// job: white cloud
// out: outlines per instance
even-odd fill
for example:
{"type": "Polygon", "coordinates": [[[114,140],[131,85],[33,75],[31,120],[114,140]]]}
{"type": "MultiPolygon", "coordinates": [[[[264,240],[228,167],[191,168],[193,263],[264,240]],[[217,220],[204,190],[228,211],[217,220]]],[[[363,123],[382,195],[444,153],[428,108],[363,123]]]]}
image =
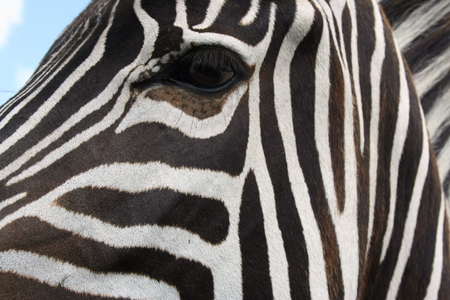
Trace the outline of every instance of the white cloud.
{"type": "Polygon", "coordinates": [[[23,4],[23,0],[0,0],[0,48],[5,45],[10,32],[13,26],[22,23],[23,4]]]}
{"type": "Polygon", "coordinates": [[[15,86],[16,89],[20,89],[27,81],[31,76],[34,71],[34,69],[30,68],[21,68],[16,72],[15,79],[16,79],[15,86]]]}

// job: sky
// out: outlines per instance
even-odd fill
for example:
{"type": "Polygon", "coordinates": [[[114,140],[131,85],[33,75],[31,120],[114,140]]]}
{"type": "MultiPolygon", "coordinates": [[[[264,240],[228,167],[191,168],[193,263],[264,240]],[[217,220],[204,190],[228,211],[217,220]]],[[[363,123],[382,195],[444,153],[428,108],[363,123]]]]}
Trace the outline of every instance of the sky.
{"type": "Polygon", "coordinates": [[[58,36],[64,29],[88,4],[91,0],[0,0],[0,106],[16,93],[25,83],[58,36]]]}

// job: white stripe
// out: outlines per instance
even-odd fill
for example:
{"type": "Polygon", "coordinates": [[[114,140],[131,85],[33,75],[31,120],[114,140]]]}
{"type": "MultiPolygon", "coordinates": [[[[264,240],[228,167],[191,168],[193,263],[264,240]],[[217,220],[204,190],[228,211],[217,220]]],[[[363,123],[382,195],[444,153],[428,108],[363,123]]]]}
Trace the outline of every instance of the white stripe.
{"type": "MultiPolygon", "coordinates": [[[[404,147],[409,125],[410,107],[410,98],[407,80],[402,57],[400,50],[396,44],[397,56],[399,63],[399,74],[400,78],[399,87],[399,99],[395,129],[390,164],[390,190],[389,211],[386,231],[383,239],[382,254],[381,252],[380,263],[384,260],[392,235],[395,216],[395,209],[397,201],[397,191],[399,167],[404,147]]],[[[426,132],[422,139],[428,140],[426,132]]],[[[385,99],[385,101],[389,101],[389,99],[385,99]]]]}
{"type": "MultiPolygon", "coordinates": [[[[136,243],[166,250],[181,256],[185,255],[202,261],[206,261],[213,271],[216,299],[236,299],[242,297],[242,285],[239,242],[237,233],[238,215],[239,205],[230,206],[230,229],[227,241],[220,244],[211,256],[205,256],[205,249],[209,246],[199,242],[195,248],[193,244],[199,238],[182,230],[174,228],[159,228],[158,226],[136,227],[125,229],[119,229],[89,217],[71,213],[52,205],[43,205],[41,201],[37,201],[35,206],[27,206],[30,215],[38,214],[40,218],[52,223],[59,228],[65,228],[86,237],[94,236],[99,240],[121,247],[136,243]]],[[[276,211],[265,211],[265,224],[269,241],[273,242],[269,248],[269,262],[274,285],[274,295],[279,299],[287,299],[289,292],[288,269],[281,236],[276,220],[276,211]],[[273,217],[267,217],[268,212],[273,217]]],[[[276,6],[272,4],[269,29],[265,38],[256,47],[252,47],[233,38],[215,34],[204,34],[194,33],[189,30],[183,30],[183,37],[187,44],[193,40],[203,43],[211,43],[212,39],[217,40],[238,53],[243,53],[243,59],[250,64],[256,60],[264,58],[272,37],[274,27],[276,6]]],[[[108,115],[98,124],[79,135],[60,148],[48,155],[45,159],[34,166],[32,172],[36,172],[55,161],[73,149],[84,141],[95,135],[122,114],[125,103],[130,97],[126,84],[112,112],[108,115]]],[[[191,190],[194,186],[199,189],[199,193],[204,194],[205,181],[211,186],[211,174],[202,177],[194,172],[187,172],[188,176],[183,179],[179,172],[170,177],[171,171],[163,171],[160,176],[151,168],[144,165],[151,178],[170,180],[166,183],[172,187],[174,182],[186,182],[191,190]],[[199,179],[196,185],[194,179],[199,179]]],[[[142,177],[132,177],[139,173],[133,165],[130,172],[125,172],[126,177],[120,177],[124,170],[118,170],[116,178],[121,178],[116,183],[116,187],[123,188],[128,181],[131,185],[142,180],[142,177]]],[[[94,186],[93,181],[97,178],[101,184],[105,184],[105,174],[114,177],[111,167],[91,174],[86,182],[86,186],[94,186]]],[[[238,187],[219,181],[219,186],[239,193],[233,198],[227,201],[240,201],[243,180],[240,179],[238,187]]],[[[186,24],[184,17],[183,4],[180,0],[176,11],[182,14],[177,16],[177,21],[186,24]]],[[[149,66],[143,66],[134,70],[130,77],[130,81],[149,66]]],[[[77,186],[74,180],[70,180],[65,186],[66,190],[62,194],[77,186]]],[[[25,215],[26,209],[9,216],[13,218],[19,218],[25,215]]],[[[273,206],[273,196],[268,199],[264,187],[261,191],[263,200],[270,200],[273,206]]],[[[262,177],[260,172],[254,171],[259,184],[262,177]]],[[[46,196],[48,200],[57,199],[56,194],[46,196]]],[[[2,221],[3,225],[13,219],[9,218],[2,221]]],[[[20,174],[24,178],[32,173],[20,174]]],[[[220,189],[219,196],[224,194],[224,190],[220,189]]],[[[261,148],[262,159],[264,162],[264,153],[261,148]]],[[[58,189],[60,196],[62,191],[58,189]]],[[[261,169],[260,163],[257,168],[261,169]]]]}
{"type": "Polygon", "coordinates": [[[435,251],[433,263],[432,272],[430,278],[430,283],[427,288],[427,292],[424,300],[431,300],[438,299],[438,294],[440,287],[441,283],[443,266],[444,238],[444,213],[446,209],[445,200],[444,195],[441,195],[440,203],[440,207],[436,237],[435,251]]]}
{"type": "Polygon", "coordinates": [[[225,4],[227,0],[217,0],[213,1],[210,1],[210,3],[207,10],[205,18],[202,23],[197,25],[193,26],[194,29],[199,30],[205,29],[211,26],[217,18],[221,10],[225,4]]]}
{"type": "MultiPolygon", "coordinates": [[[[374,214],[378,167],[378,151],[379,129],[380,105],[380,100],[381,96],[380,91],[382,70],[385,57],[385,47],[384,30],[381,16],[378,9],[374,9],[375,37],[375,48],[372,56],[370,68],[371,88],[371,107],[370,130],[370,141],[369,184],[369,217],[367,237],[366,258],[369,251],[373,232],[374,214]]],[[[373,7],[376,8],[377,4],[373,2],[373,7]]]]}
{"type": "Polygon", "coordinates": [[[239,24],[245,26],[251,25],[256,19],[258,15],[260,7],[260,0],[252,0],[251,3],[251,5],[245,16],[242,18],[239,24]]]}
{"type": "Polygon", "coordinates": [[[336,227],[337,239],[339,244],[341,267],[345,292],[345,298],[350,300],[357,299],[358,293],[358,283],[360,267],[359,260],[354,258],[359,257],[359,241],[358,210],[359,199],[357,189],[358,184],[357,175],[357,168],[358,164],[356,158],[355,131],[354,108],[352,91],[350,81],[350,76],[348,68],[344,70],[345,94],[344,152],[345,166],[345,207],[343,212],[338,217],[336,221],[336,227]]]}
{"type": "MultiPolygon", "coordinates": [[[[223,201],[229,212],[236,212],[240,202],[240,193],[244,181],[238,177],[232,177],[225,173],[212,171],[186,168],[173,168],[168,165],[157,162],[145,164],[118,163],[111,165],[102,165],[74,177],[46,195],[35,201],[10,214],[0,221],[0,229],[15,220],[24,216],[37,216],[63,229],[79,233],[84,236],[102,241],[109,241],[108,244],[119,247],[140,246],[152,245],[153,241],[144,237],[138,238],[139,242],[135,239],[121,239],[107,234],[103,235],[92,230],[95,228],[104,228],[121,231],[120,228],[95,220],[90,217],[72,213],[54,204],[60,197],[74,190],[88,187],[97,188],[104,188],[131,193],[136,193],[163,188],[169,188],[175,191],[223,201]],[[57,210],[61,214],[54,214],[57,210]],[[73,219],[70,223],[67,218],[73,219]],[[92,226],[85,224],[98,224],[92,226]]],[[[153,227],[155,226],[133,226],[137,228],[153,227]]]]}
{"type": "MultiPolygon", "coordinates": [[[[4,178],[11,174],[17,170],[25,163],[46,147],[53,141],[58,137],[59,137],[66,131],[60,129],[56,134],[48,136],[26,151],[18,158],[16,160],[0,170],[0,178],[4,178]]],[[[46,81],[42,83],[41,87],[36,90],[25,99],[21,100],[21,103],[9,114],[7,116],[4,120],[8,119],[8,121],[22,108],[32,100],[54,77],[46,78],[46,81]]],[[[52,72],[54,71],[56,75],[76,54],[90,36],[85,40],[84,40],[70,56],[55,70],[50,69],[48,72],[52,72]]],[[[48,75],[45,74],[41,76],[48,75]]]]}
{"type": "Polygon", "coordinates": [[[355,93],[356,103],[358,114],[360,142],[360,149],[361,155],[364,151],[365,137],[364,130],[365,126],[363,112],[361,91],[360,80],[359,56],[358,41],[358,28],[357,17],[355,3],[356,2],[348,0],[348,5],[351,18],[352,25],[351,44],[351,53],[352,69],[354,85],[355,93]]]}
{"type": "Polygon", "coordinates": [[[428,174],[429,160],[429,148],[427,132],[422,112],[421,111],[422,123],[422,137],[423,143],[422,148],[422,152],[414,184],[414,187],[406,219],[400,251],[399,251],[397,263],[395,267],[393,276],[391,280],[388,292],[386,299],[395,299],[397,295],[402,279],[403,274],[408,260],[414,239],[414,235],[417,224],[417,218],[422,196],[422,193],[426,178],[428,174]]]}
{"type": "MultiPolygon", "coordinates": [[[[95,25],[95,29],[90,31],[87,38],[84,39],[79,42],[80,39],[84,33],[88,30],[89,26],[89,20],[82,26],[78,26],[75,31],[70,34],[68,39],[65,40],[63,45],[61,46],[57,52],[53,53],[45,64],[39,67],[30,79],[25,85],[25,89],[24,89],[18,94],[13,98],[20,98],[26,93],[34,87],[40,85],[42,80],[46,75],[50,74],[54,75],[57,71],[54,70],[59,66],[61,62],[68,53],[71,58],[76,53],[82,44],[83,46],[86,41],[93,33],[98,26],[98,24],[95,25]]],[[[52,46],[53,48],[58,46],[52,46]]]]}
{"type": "MultiPolygon", "coordinates": [[[[231,36],[209,32],[199,32],[191,30],[188,26],[185,3],[184,0],[177,0],[176,5],[176,16],[174,25],[183,28],[183,37],[184,43],[180,45],[181,52],[189,50],[189,49],[195,41],[195,45],[210,45],[212,44],[226,48],[239,54],[243,61],[249,65],[253,65],[257,64],[260,57],[264,57],[265,53],[256,51],[264,51],[262,45],[267,42],[267,36],[271,34],[269,27],[267,34],[259,44],[255,46],[249,45],[242,41],[231,36]]],[[[272,20],[268,21],[272,23],[272,20]]]]}
{"type": "Polygon", "coordinates": [[[249,57],[246,59],[254,59],[253,63],[246,62],[250,65],[255,64],[255,70],[250,81],[249,90],[249,111],[250,115],[249,138],[246,155],[246,169],[254,170],[260,196],[264,222],[264,229],[267,242],[269,262],[269,267],[272,284],[273,298],[281,300],[290,299],[290,288],[289,281],[288,266],[284,244],[278,222],[274,191],[267,165],[261,138],[260,85],[260,69],[264,59],[266,58],[267,50],[271,42],[275,23],[276,5],[272,2],[269,27],[266,35],[263,40],[253,49],[248,49],[249,53],[245,53],[249,57]]]}
{"type": "Polygon", "coordinates": [[[414,40],[434,26],[450,13],[450,6],[448,0],[439,0],[435,1],[431,1],[420,6],[415,10],[403,21],[394,25],[394,34],[402,51],[406,51],[414,40]]]}
{"type": "MultiPolygon", "coordinates": [[[[450,124],[450,88],[446,88],[448,89],[444,92],[437,98],[432,107],[426,116],[427,121],[427,125],[431,139],[432,143],[435,143],[439,141],[441,135],[444,131],[450,124]]],[[[448,139],[441,148],[437,156],[437,161],[440,179],[442,185],[450,171],[450,139],[448,139]]],[[[449,196],[450,189],[445,193],[449,196]]]]}
{"type": "MultiPolygon", "coordinates": [[[[330,89],[331,85],[330,80],[330,55],[331,57],[329,35],[330,29],[328,26],[327,17],[322,10],[319,9],[323,20],[323,27],[321,39],[318,49],[316,58],[315,75],[315,113],[314,117],[315,123],[315,138],[319,159],[321,173],[325,190],[325,194],[330,206],[330,211],[338,212],[334,182],[334,174],[332,170],[331,153],[329,142],[329,109],[330,89]]],[[[321,4],[317,5],[320,9],[321,4]]]]}
{"type": "Polygon", "coordinates": [[[0,211],[6,207],[15,203],[21,199],[22,199],[28,194],[26,193],[21,193],[9,198],[4,200],[0,202],[0,211]]]}
{"type": "Polygon", "coordinates": [[[180,27],[184,30],[188,29],[189,28],[187,20],[187,10],[186,5],[184,0],[176,0],[176,18],[174,24],[174,26],[180,27]]]}
{"type": "MultiPolygon", "coordinates": [[[[342,50],[338,46],[339,44],[336,39],[336,32],[337,30],[334,26],[334,22],[327,22],[334,19],[334,13],[324,0],[317,0],[319,10],[323,17],[323,28],[321,42],[320,42],[316,59],[316,65],[315,76],[316,80],[315,111],[315,139],[319,156],[320,168],[323,180],[326,195],[330,209],[331,214],[334,218],[340,215],[338,205],[334,182],[334,174],[332,166],[331,151],[329,140],[329,130],[330,126],[329,119],[329,107],[331,82],[330,81],[330,59],[331,55],[330,48],[332,43],[336,46],[337,54],[340,64],[341,69],[344,74],[345,88],[348,89],[348,70],[341,59],[342,50]],[[331,33],[332,41],[329,40],[329,33],[331,33]]],[[[334,3],[342,8],[342,3],[334,3]]]]}
{"type": "Polygon", "coordinates": [[[131,274],[97,273],[84,268],[78,267],[68,263],[58,261],[41,255],[19,251],[10,250],[6,252],[0,252],[0,263],[3,272],[11,272],[24,277],[35,279],[54,287],[62,287],[75,292],[108,297],[138,299],[181,299],[175,288],[163,282],[143,276],[131,274]]]}
{"type": "MultiPolygon", "coordinates": [[[[434,102],[432,107],[426,115],[427,125],[432,142],[437,142],[440,136],[450,123],[450,85],[434,102]]],[[[441,177],[443,181],[444,178],[441,177]]]]}
{"type": "MultiPolygon", "coordinates": [[[[118,82],[123,82],[129,77],[112,111],[100,122],[74,137],[64,145],[48,154],[45,158],[20,174],[10,179],[6,184],[13,184],[31,176],[50,165],[92,137],[98,134],[113,124],[123,113],[126,102],[130,99],[130,88],[129,83],[137,80],[139,74],[151,68],[156,61],[152,60],[146,65],[142,64],[148,59],[153,48],[151,37],[156,38],[157,32],[157,25],[156,21],[143,21],[146,39],[140,55],[134,63],[121,70],[111,82],[109,86],[96,98],[92,100],[73,115],[59,128],[35,146],[26,152],[14,162],[9,165],[4,169],[0,171],[0,178],[4,178],[11,174],[23,164],[48,145],[57,139],[91,113],[99,109],[113,97],[119,86],[118,82]],[[132,75],[128,73],[134,68],[132,75]]],[[[255,54],[259,51],[260,45],[266,43],[270,34],[268,33],[262,42],[254,47],[246,44],[232,37],[213,33],[198,33],[187,29],[183,31],[183,38],[185,41],[181,48],[189,46],[191,41],[195,40],[197,45],[205,44],[209,45],[213,42],[217,45],[221,45],[239,54],[248,65],[252,65],[256,63],[255,59],[265,56],[262,52],[260,56],[255,54]]],[[[177,22],[180,24],[186,24],[185,16],[182,8],[184,2],[178,1],[177,12],[180,11],[181,16],[177,15],[177,22]]]]}
{"type": "Polygon", "coordinates": [[[241,298],[242,290],[240,251],[238,229],[240,202],[245,177],[233,177],[221,172],[186,168],[174,168],[161,163],[136,164],[122,163],[111,165],[103,165],[74,177],[56,189],[4,218],[0,223],[0,228],[22,217],[34,216],[60,229],[66,230],[85,238],[95,240],[117,248],[140,247],[161,249],[177,256],[200,262],[211,269],[214,279],[214,288],[216,299],[236,299],[241,298]],[[128,226],[124,228],[112,225],[92,217],[72,212],[58,206],[54,203],[62,196],[74,190],[86,187],[104,188],[133,193],[165,188],[184,193],[222,201],[230,214],[230,222],[228,235],[226,240],[215,246],[203,240],[197,235],[176,227],[151,225],[128,226]]]}
{"type": "MultiPolygon", "coordinates": [[[[131,81],[135,80],[146,68],[144,64],[152,54],[153,46],[158,34],[158,25],[156,21],[148,16],[144,10],[136,4],[141,2],[135,1],[135,11],[144,28],[144,35],[145,39],[140,53],[133,63],[122,69],[99,96],[85,105],[51,134],[39,142],[38,144],[27,151],[15,161],[2,170],[0,170],[0,178],[4,178],[12,173],[46,147],[59,138],[66,132],[85,118],[86,116],[99,109],[110,100],[114,97],[120,87],[120,83],[124,82],[127,78],[131,81]],[[134,71],[131,75],[129,74],[132,69],[134,71]]],[[[51,152],[40,161],[9,180],[7,185],[16,183],[35,174],[53,163],[94,136],[111,126],[123,113],[125,105],[130,98],[130,82],[128,82],[123,88],[117,102],[111,111],[105,116],[103,120],[77,135],[65,144],[51,152]]]]}
{"type": "Polygon", "coordinates": [[[206,139],[223,133],[228,127],[231,121],[235,111],[242,97],[248,89],[247,84],[243,84],[227,97],[225,104],[220,113],[214,116],[201,120],[183,113],[183,111],[164,101],[158,101],[147,98],[143,94],[138,97],[128,113],[118,126],[115,132],[120,133],[134,125],[142,123],[151,123],[155,122],[164,124],[171,128],[178,129],[187,136],[193,138],[206,139]]]}
{"type": "MultiPolygon", "coordinates": [[[[50,79],[48,77],[45,83],[42,83],[46,76],[50,74],[55,74],[63,67],[60,65],[65,65],[65,62],[61,62],[68,51],[72,52],[71,53],[70,57],[74,56],[76,52],[77,52],[81,45],[77,45],[77,43],[72,43],[72,39],[79,38],[79,35],[82,35],[87,28],[83,27],[83,32],[79,34],[78,31],[81,27],[78,27],[76,31],[65,42],[65,43],[58,51],[51,55],[50,59],[43,65],[39,67],[39,69],[34,72],[32,76],[27,82],[20,92],[15,95],[4,105],[0,109],[0,118],[7,109],[20,100],[27,103],[33,98],[28,97],[28,99],[22,99],[22,97],[36,86],[41,85],[42,89],[50,79]],[[77,49],[73,50],[74,46],[77,49]],[[61,68],[57,69],[58,65],[61,68]]],[[[6,123],[6,119],[7,117],[9,121],[18,111],[18,109],[15,109],[15,113],[13,112],[9,114],[0,124],[0,129],[3,128],[6,123]]],[[[25,106],[21,102],[20,107],[25,106]]],[[[84,40],[81,44],[84,44],[84,40]]],[[[68,60],[66,58],[66,63],[68,60]]]]}
{"type": "MultiPolygon", "coordinates": [[[[48,63],[48,67],[45,65],[39,70],[35,73],[38,74],[43,68],[44,72],[31,84],[18,94],[16,95],[7,102],[7,104],[0,109],[0,117],[6,109],[15,103],[20,99],[20,103],[7,115],[0,121],[0,129],[2,129],[22,108],[35,98],[37,94],[41,92],[46,86],[54,77],[55,74],[59,73],[63,67],[65,67],[70,60],[74,57],[85,43],[91,36],[97,27],[95,27],[87,37],[77,46],[73,51],[71,46],[68,50],[65,46],[56,53],[54,57],[59,57],[60,55],[63,60],[64,55],[59,52],[66,51],[72,51],[68,58],[66,58],[64,62],[60,63],[60,60],[56,61],[53,61],[53,57],[48,63]],[[37,85],[40,85],[34,92],[24,99],[21,98],[23,95],[37,85]],[[50,72],[53,76],[48,77],[45,81],[41,83],[45,76],[50,74],[50,72]]],[[[70,39],[66,44],[68,46],[71,40],[70,39]]]]}
{"type": "MultiPolygon", "coordinates": [[[[338,208],[336,199],[336,206],[329,206],[337,211],[330,211],[335,227],[336,234],[339,250],[343,283],[345,294],[344,299],[352,300],[357,298],[358,292],[359,266],[359,260],[354,258],[359,257],[359,243],[358,210],[357,175],[356,148],[355,150],[354,106],[358,104],[358,99],[356,104],[353,103],[353,95],[350,70],[348,65],[345,45],[344,35],[342,31],[342,23],[338,21],[338,27],[340,34],[340,43],[336,43],[335,28],[333,31],[333,39],[338,51],[338,56],[343,74],[344,84],[344,135],[345,187],[345,207],[341,214],[338,208]]],[[[333,7],[333,13],[338,16],[338,20],[342,20],[342,13],[345,6],[341,6],[333,7]]],[[[353,74],[353,77],[358,79],[354,82],[359,84],[359,74],[353,74]]],[[[361,126],[360,128],[360,134],[364,134],[361,126]]],[[[334,22],[330,21],[331,25],[334,22]]]]}
{"type": "Polygon", "coordinates": [[[310,29],[314,19],[314,9],[310,3],[298,0],[294,22],[286,35],[280,48],[274,72],[274,85],[275,107],[279,127],[282,137],[288,169],[289,179],[296,204],[298,213],[302,224],[308,256],[309,283],[311,299],[328,299],[329,296],[325,262],[320,231],[312,207],[307,187],[299,161],[293,122],[291,83],[290,67],[296,50],[298,46],[310,29]]]}
{"type": "MultiPolygon", "coordinates": [[[[269,267],[271,276],[274,299],[290,299],[288,267],[283,241],[277,220],[277,216],[274,197],[274,193],[270,178],[265,161],[265,157],[260,134],[260,114],[259,107],[260,103],[259,76],[259,71],[269,45],[271,41],[275,22],[276,5],[272,4],[271,8],[269,26],[267,33],[263,40],[254,47],[246,44],[229,36],[210,33],[198,33],[187,28],[186,9],[184,2],[181,0],[177,0],[177,10],[176,25],[183,27],[183,39],[188,43],[193,40],[198,44],[211,44],[212,41],[229,49],[238,53],[245,62],[249,65],[255,65],[255,70],[249,85],[249,109],[250,115],[249,138],[247,150],[245,169],[244,174],[253,169],[255,174],[257,183],[260,189],[261,203],[264,219],[265,232],[268,244],[269,267]]],[[[224,291],[224,295],[228,295],[229,283],[216,281],[214,282],[224,291]]],[[[227,296],[231,299],[233,296],[227,296]]],[[[216,292],[216,296],[220,295],[216,292]]]]}
{"type": "MultiPolygon", "coordinates": [[[[337,48],[340,66],[343,73],[345,105],[344,139],[345,163],[345,207],[342,214],[338,206],[334,183],[334,174],[332,166],[329,136],[329,91],[330,87],[329,72],[330,48],[329,44],[322,49],[320,45],[317,59],[316,76],[315,133],[315,139],[319,156],[320,166],[331,217],[334,224],[339,251],[343,283],[345,294],[345,299],[355,299],[357,295],[359,271],[359,260],[355,259],[359,254],[357,212],[358,197],[357,192],[356,158],[355,153],[354,136],[353,101],[350,76],[345,53],[344,42],[337,43],[336,32],[340,28],[334,28],[333,22],[329,21],[330,30],[325,21],[322,39],[328,39],[327,35],[331,31],[334,44],[337,48]]],[[[321,6],[326,14],[325,20],[332,20],[335,14],[340,16],[344,7],[341,3],[335,3],[332,12],[325,1],[319,0],[321,6]]]]}
{"type": "MultiPolygon", "coordinates": [[[[72,151],[91,138],[111,126],[122,114],[124,110],[126,102],[130,97],[129,89],[125,88],[119,97],[116,104],[103,120],[77,135],[63,145],[47,154],[43,159],[23,171],[9,180],[6,184],[8,186],[16,183],[29,177],[46,168],[61,158],[68,153],[72,151]]],[[[109,87],[105,90],[95,99],[87,104],[65,122],[51,134],[39,142],[38,144],[27,151],[20,157],[5,168],[0,171],[0,178],[4,178],[19,168],[26,162],[30,160],[33,156],[59,138],[93,111],[98,110],[101,106],[114,97],[117,88],[116,81],[113,80],[109,87]]],[[[124,74],[121,72],[115,77],[123,78],[124,74]]]]}
{"type": "MultiPolygon", "coordinates": [[[[437,158],[437,161],[439,172],[440,177],[441,179],[442,184],[450,172],[450,139],[448,139],[441,149],[437,158]]],[[[447,191],[446,192],[447,195],[450,195],[450,186],[449,186],[447,191]]]]}
{"type": "MultiPolygon", "coordinates": [[[[362,107],[360,84],[358,41],[358,28],[355,3],[354,1],[349,0],[345,1],[334,1],[330,2],[335,19],[336,18],[338,27],[334,28],[333,18],[330,17],[330,24],[333,29],[332,34],[334,43],[341,46],[341,51],[337,51],[341,64],[343,64],[346,70],[349,70],[347,58],[346,44],[342,27],[343,11],[346,4],[349,10],[351,25],[351,39],[350,44],[353,80],[355,92],[356,107],[358,112],[360,143],[360,151],[363,152],[364,148],[364,142],[365,138],[364,133],[364,121],[362,107]],[[339,45],[336,41],[336,29],[339,31],[339,45]]],[[[351,89],[349,81],[345,83],[349,85],[348,88],[351,89]]]]}
{"type": "Polygon", "coordinates": [[[290,299],[290,292],[288,266],[284,244],[278,222],[274,191],[269,172],[267,166],[261,139],[260,100],[260,87],[259,74],[261,64],[258,64],[254,72],[253,79],[251,80],[249,92],[249,107],[250,115],[249,138],[246,156],[246,168],[250,168],[254,170],[255,175],[260,195],[260,199],[264,222],[264,229],[267,242],[269,262],[269,268],[272,282],[273,298],[281,300],[290,299]]]}
{"type": "Polygon", "coordinates": [[[416,89],[420,99],[432,88],[450,72],[450,48],[448,48],[439,55],[440,56],[435,57],[433,61],[429,63],[427,67],[421,71],[413,75],[416,89]]]}

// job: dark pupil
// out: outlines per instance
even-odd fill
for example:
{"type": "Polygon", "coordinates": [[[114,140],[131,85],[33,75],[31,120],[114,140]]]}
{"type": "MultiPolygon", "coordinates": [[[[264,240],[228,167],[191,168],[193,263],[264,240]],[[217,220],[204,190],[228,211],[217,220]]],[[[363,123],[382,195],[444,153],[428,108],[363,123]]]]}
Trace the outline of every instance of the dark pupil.
{"type": "Polygon", "coordinates": [[[186,66],[183,71],[183,76],[188,83],[201,88],[211,88],[218,87],[230,80],[234,76],[234,72],[228,68],[220,68],[215,66],[200,64],[191,64],[190,66],[186,66]]]}

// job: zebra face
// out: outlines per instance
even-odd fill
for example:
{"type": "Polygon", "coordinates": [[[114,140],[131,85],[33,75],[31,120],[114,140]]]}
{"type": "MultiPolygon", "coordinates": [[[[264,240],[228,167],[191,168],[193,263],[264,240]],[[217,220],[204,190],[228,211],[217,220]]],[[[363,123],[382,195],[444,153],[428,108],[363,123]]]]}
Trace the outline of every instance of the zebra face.
{"type": "MultiPolygon", "coordinates": [[[[429,168],[428,145],[418,103],[392,39],[375,5],[369,1],[245,1],[239,0],[187,1],[97,1],[93,2],[58,39],[26,87],[3,108],[0,172],[1,195],[0,226],[6,237],[1,248],[0,267],[8,272],[7,282],[12,289],[33,289],[38,281],[68,297],[76,293],[114,297],[151,299],[161,297],[237,299],[247,296],[285,299],[309,296],[316,299],[377,297],[368,286],[376,286],[389,299],[399,288],[401,280],[393,279],[394,287],[383,287],[382,273],[403,274],[405,266],[391,266],[385,261],[397,256],[407,241],[391,239],[402,231],[394,226],[394,218],[406,219],[406,214],[386,214],[399,188],[398,205],[421,200],[411,196],[411,176],[423,186],[426,179],[437,175],[429,168]],[[415,170],[401,168],[413,163],[415,170]]],[[[423,197],[435,197],[440,188],[431,184],[423,197]]],[[[429,218],[435,217],[444,210],[436,206],[429,218]]],[[[425,228],[422,236],[434,234],[425,228]]]]}

